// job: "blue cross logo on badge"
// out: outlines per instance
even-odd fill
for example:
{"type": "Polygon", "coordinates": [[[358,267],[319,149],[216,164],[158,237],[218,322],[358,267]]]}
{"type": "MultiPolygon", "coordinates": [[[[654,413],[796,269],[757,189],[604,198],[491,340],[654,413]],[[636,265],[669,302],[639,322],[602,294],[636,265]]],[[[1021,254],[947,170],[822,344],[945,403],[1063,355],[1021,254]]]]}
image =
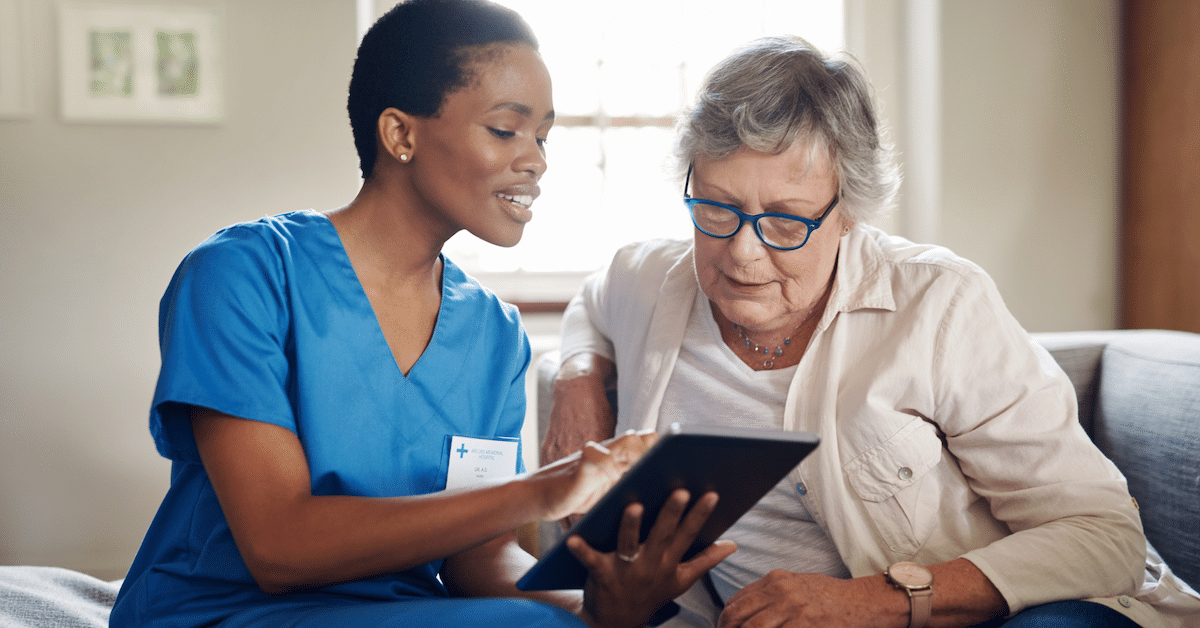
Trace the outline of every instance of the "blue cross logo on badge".
{"type": "Polygon", "coordinates": [[[460,459],[462,459],[467,452],[469,451],[465,446],[465,444],[461,444],[459,449],[455,450],[456,451],[461,454],[460,455],[460,459]]]}

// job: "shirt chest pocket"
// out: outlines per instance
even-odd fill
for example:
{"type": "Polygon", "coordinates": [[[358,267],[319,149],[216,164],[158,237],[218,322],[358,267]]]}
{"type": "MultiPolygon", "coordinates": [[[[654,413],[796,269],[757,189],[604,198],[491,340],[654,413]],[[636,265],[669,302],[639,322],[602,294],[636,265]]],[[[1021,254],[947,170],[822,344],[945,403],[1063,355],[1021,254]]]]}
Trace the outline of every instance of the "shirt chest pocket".
{"type": "Polygon", "coordinates": [[[939,503],[939,488],[930,473],[943,458],[943,446],[933,425],[919,418],[915,418],[898,432],[883,442],[865,451],[844,466],[843,470],[851,487],[860,500],[882,538],[893,551],[907,555],[915,554],[935,530],[939,503]]]}

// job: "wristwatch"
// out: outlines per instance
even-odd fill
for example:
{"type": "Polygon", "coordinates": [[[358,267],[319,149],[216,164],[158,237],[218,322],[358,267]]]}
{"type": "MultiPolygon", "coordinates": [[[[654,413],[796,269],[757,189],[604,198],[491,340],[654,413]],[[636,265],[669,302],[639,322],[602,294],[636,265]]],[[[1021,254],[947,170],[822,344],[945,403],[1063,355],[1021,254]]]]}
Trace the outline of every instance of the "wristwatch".
{"type": "Polygon", "coordinates": [[[896,588],[904,591],[908,594],[910,601],[910,620],[908,628],[923,628],[928,624],[932,610],[932,590],[933,576],[931,571],[923,565],[911,562],[899,562],[890,566],[884,573],[888,581],[896,588]]]}

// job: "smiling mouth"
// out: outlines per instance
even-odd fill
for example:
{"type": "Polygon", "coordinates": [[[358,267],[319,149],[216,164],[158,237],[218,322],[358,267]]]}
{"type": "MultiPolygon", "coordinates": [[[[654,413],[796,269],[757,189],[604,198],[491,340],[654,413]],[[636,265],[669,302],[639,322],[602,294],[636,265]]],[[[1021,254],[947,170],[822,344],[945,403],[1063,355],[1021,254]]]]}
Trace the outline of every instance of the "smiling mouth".
{"type": "Polygon", "coordinates": [[[495,193],[495,196],[501,199],[505,200],[522,209],[528,209],[532,204],[534,200],[534,196],[525,194],[519,195],[510,195],[502,193],[495,193]]]}

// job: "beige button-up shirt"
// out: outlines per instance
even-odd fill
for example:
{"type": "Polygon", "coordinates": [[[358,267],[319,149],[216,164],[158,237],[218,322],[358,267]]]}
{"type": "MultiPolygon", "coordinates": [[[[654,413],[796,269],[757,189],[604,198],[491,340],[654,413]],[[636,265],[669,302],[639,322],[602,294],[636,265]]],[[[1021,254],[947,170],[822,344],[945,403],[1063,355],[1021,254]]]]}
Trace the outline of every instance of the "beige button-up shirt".
{"type": "MultiPolygon", "coordinates": [[[[981,268],[943,248],[918,245],[860,224],[842,238],[832,295],[792,382],[784,411],[785,428],[818,433],[823,444],[792,473],[792,480],[805,486],[804,504],[829,534],[854,577],[875,574],[901,559],[932,565],[965,556],[1000,590],[1012,612],[1054,600],[1092,598],[1125,614],[1146,628],[1198,625],[1200,615],[1182,619],[1177,613],[1200,612],[1200,600],[1148,553],[1139,515],[1120,472],[1092,443],[1079,424],[1073,386],[1051,356],[1031,339],[1005,306],[993,282],[981,268]]],[[[618,252],[609,267],[591,276],[565,312],[562,357],[592,351],[615,362],[618,374],[618,430],[656,428],[663,396],[680,348],[697,286],[690,241],[656,241],[627,246],[618,252]]]]}

